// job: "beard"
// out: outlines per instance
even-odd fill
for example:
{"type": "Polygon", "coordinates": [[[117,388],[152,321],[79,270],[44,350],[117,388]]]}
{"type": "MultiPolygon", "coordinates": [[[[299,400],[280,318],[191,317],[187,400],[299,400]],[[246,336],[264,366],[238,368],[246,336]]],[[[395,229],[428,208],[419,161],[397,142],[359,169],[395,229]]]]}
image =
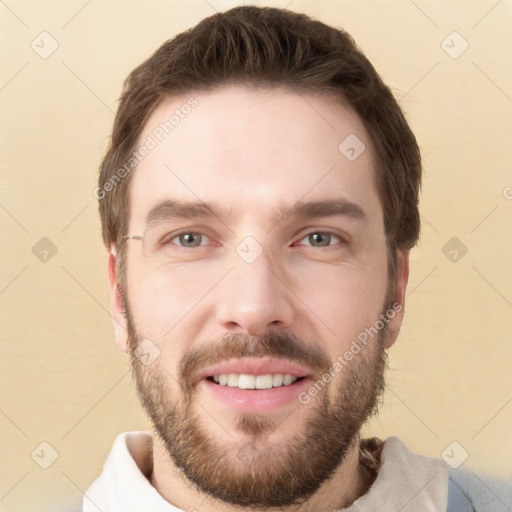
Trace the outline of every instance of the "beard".
{"type": "MultiPolygon", "coordinates": [[[[321,380],[321,376],[332,368],[332,363],[326,353],[313,344],[308,344],[287,333],[274,331],[258,337],[252,337],[241,334],[231,334],[218,341],[187,351],[180,362],[176,379],[159,365],[158,358],[151,366],[145,366],[134,356],[134,350],[145,337],[137,331],[133,317],[125,300],[128,325],[132,371],[140,401],[150,418],[156,433],[163,442],[173,463],[199,491],[231,505],[262,508],[282,507],[301,504],[316,492],[334,474],[357,439],[361,427],[377,410],[380,397],[384,389],[384,373],[387,361],[384,342],[389,333],[386,325],[371,341],[342,368],[338,384],[322,382],[322,389],[308,405],[309,409],[300,429],[294,422],[293,434],[278,442],[270,442],[270,435],[288,420],[277,415],[237,413],[235,427],[245,441],[237,441],[232,437],[223,443],[213,435],[200,414],[203,409],[197,398],[199,390],[194,378],[200,368],[234,357],[263,357],[286,358],[310,369],[311,384],[321,380]],[[177,391],[175,381],[180,385],[177,391]]],[[[288,421],[293,423],[294,408],[288,421]]]]}

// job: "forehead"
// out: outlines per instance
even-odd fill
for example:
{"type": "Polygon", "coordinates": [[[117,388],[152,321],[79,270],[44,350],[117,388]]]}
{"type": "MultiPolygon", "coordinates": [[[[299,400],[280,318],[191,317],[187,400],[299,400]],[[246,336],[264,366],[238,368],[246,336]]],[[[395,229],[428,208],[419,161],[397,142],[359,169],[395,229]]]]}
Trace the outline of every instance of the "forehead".
{"type": "Polygon", "coordinates": [[[382,223],[382,213],[375,185],[370,142],[362,122],[354,112],[340,103],[315,94],[299,94],[289,90],[274,88],[264,89],[234,86],[220,88],[210,92],[199,92],[170,97],[163,101],[152,114],[139,137],[136,149],[140,154],[143,146],[148,147],[134,172],[130,189],[130,226],[134,229],[141,227],[144,217],[154,205],[168,198],[199,201],[217,204],[241,218],[254,216],[262,220],[276,210],[299,201],[343,198],[360,204],[368,218],[376,223],[382,223]]]}

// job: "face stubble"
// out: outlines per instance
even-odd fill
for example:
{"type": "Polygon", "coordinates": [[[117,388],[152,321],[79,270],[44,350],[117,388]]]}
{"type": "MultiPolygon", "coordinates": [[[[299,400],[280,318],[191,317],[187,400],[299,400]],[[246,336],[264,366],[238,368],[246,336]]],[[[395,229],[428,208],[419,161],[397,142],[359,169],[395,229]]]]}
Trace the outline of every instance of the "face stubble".
{"type": "Polygon", "coordinates": [[[199,414],[203,409],[197,402],[198,389],[193,377],[202,366],[235,357],[269,357],[287,358],[311,369],[311,375],[316,383],[332,364],[327,354],[312,344],[308,344],[284,332],[272,331],[260,337],[250,337],[240,334],[231,334],[216,343],[187,352],[180,361],[178,372],[179,389],[170,389],[170,384],[176,384],[169,373],[160,367],[158,358],[151,366],[145,366],[134,356],[134,350],[144,338],[137,329],[130,309],[125,300],[130,348],[132,371],[140,401],[150,418],[157,434],[164,443],[173,462],[196,488],[214,498],[236,506],[266,508],[299,505],[311,496],[328,480],[343,461],[362,426],[377,410],[380,396],[384,389],[384,373],[387,362],[384,342],[389,333],[387,325],[347,364],[343,366],[341,379],[334,390],[326,392],[334,383],[325,383],[325,389],[307,406],[311,409],[302,427],[285,443],[265,443],[266,439],[287,420],[261,414],[239,414],[236,423],[237,434],[242,433],[248,440],[239,444],[232,442],[220,443],[209,431],[199,414]]]}

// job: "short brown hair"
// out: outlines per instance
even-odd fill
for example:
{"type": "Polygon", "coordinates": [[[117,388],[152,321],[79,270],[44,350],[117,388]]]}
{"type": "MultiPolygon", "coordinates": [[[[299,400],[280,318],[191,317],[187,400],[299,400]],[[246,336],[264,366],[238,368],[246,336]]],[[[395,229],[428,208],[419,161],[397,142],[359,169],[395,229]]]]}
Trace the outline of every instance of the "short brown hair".
{"type": "Polygon", "coordinates": [[[222,85],[233,84],[269,87],[285,86],[302,93],[317,93],[336,97],[359,115],[370,137],[375,163],[376,183],[383,210],[390,272],[396,274],[396,249],[411,249],[418,240],[420,228],[418,198],[421,182],[421,158],[416,140],[391,92],[347,32],[328,26],[305,15],[281,9],[245,6],[236,8],[208,17],[195,26],[163,44],[151,57],[135,69],[126,79],[115,121],[110,145],[101,165],[98,190],[102,191],[99,203],[103,239],[108,248],[115,245],[120,252],[129,217],[130,172],[121,179],[116,174],[130,158],[137,140],[151,114],[163,99],[176,94],[211,90],[222,85]]]}

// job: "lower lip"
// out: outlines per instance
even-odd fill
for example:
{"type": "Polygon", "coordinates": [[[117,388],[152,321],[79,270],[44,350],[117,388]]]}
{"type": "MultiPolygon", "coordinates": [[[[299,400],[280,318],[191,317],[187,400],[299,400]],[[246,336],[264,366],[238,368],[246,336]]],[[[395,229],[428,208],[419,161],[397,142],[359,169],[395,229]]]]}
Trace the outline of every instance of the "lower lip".
{"type": "Polygon", "coordinates": [[[201,381],[201,387],[208,393],[231,408],[241,412],[263,413],[268,412],[272,412],[293,402],[299,403],[298,396],[301,392],[308,388],[309,384],[309,378],[304,378],[290,385],[261,390],[252,389],[248,390],[236,388],[237,387],[222,386],[206,379],[201,381]]]}

